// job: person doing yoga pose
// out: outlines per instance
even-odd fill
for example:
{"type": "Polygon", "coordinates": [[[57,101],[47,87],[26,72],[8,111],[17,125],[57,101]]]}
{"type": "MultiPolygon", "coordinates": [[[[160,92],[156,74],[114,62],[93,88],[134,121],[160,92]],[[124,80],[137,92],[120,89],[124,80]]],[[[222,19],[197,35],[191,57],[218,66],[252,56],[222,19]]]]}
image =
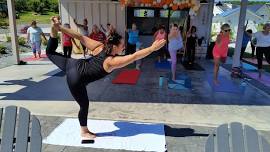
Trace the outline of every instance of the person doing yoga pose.
{"type": "Polygon", "coordinates": [[[164,46],[167,40],[158,40],[153,43],[150,47],[143,49],[132,54],[124,56],[118,56],[125,48],[125,44],[124,40],[121,35],[116,34],[112,35],[108,40],[106,44],[93,40],[76,32],[71,29],[66,28],[62,26],[59,17],[52,17],[51,19],[52,25],[50,37],[46,51],[48,58],[57,66],[66,73],[66,77],[68,86],[72,95],[77,102],[79,104],[80,108],[78,116],[81,129],[81,134],[82,142],[92,140],[97,136],[89,130],[87,126],[87,117],[88,113],[89,103],[86,86],[92,82],[100,79],[111,73],[113,70],[124,67],[129,64],[135,61],[143,58],[149,55],[153,52],[158,50],[164,46]],[[61,54],[56,52],[58,45],[57,35],[58,31],[62,31],[61,32],[79,40],[92,52],[93,57],[89,59],[81,59],[67,58],[61,54]]]}

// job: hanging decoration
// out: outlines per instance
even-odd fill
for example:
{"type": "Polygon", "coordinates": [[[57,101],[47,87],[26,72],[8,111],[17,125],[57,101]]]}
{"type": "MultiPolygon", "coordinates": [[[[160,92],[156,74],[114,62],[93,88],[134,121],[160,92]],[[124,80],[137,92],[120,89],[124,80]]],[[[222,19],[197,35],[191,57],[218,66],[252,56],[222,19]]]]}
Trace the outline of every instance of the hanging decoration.
{"type": "Polygon", "coordinates": [[[120,3],[122,7],[154,7],[167,9],[170,8],[173,10],[179,10],[188,8],[192,9],[193,12],[197,13],[200,7],[200,0],[120,0],[120,3]]]}

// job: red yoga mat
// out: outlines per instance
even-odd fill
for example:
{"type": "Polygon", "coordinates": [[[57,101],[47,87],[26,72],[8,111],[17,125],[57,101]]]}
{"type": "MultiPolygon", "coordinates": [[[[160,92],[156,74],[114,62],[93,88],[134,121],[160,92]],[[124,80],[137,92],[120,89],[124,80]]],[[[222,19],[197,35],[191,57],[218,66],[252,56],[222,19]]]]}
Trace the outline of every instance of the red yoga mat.
{"type": "Polygon", "coordinates": [[[125,70],[121,72],[117,75],[115,79],[112,80],[112,83],[115,84],[124,84],[135,85],[137,82],[139,78],[141,72],[140,71],[140,70],[133,69],[131,70],[125,70]]]}
{"type": "Polygon", "coordinates": [[[41,57],[41,58],[36,57],[38,58],[30,57],[23,58],[20,60],[25,61],[27,61],[25,62],[30,61],[37,61],[41,60],[48,57],[47,56],[46,54],[42,54],[41,57]]]}

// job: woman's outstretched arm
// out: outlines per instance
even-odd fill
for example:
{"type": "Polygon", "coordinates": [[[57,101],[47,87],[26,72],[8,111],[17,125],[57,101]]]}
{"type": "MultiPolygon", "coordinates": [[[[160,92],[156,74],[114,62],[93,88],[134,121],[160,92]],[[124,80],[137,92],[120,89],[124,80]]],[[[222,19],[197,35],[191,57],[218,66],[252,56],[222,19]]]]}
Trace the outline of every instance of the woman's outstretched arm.
{"type": "Polygon", "coordinates": [[[139,60],[149,55],[153,52],[160,49],[161,48],[166,44],[166,40],[162,39],[164,40],[158,40],[153,43],[152,46],[149,47],[136,52],[133,54],[124,56],[110,57],[105,60],[105,68],[107,72],[110,72],[116,69],[124,67],[129,64],[137,60],[139,60]]]}

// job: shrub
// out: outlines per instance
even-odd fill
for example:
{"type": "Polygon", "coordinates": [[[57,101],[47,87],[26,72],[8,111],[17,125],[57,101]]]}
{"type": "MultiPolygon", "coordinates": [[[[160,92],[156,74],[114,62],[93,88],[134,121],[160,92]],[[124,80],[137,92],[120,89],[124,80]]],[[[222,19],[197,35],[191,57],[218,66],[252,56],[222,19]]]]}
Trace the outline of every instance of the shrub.
{"type": "Polygon", "coordinates": [[[19,37],[18,40],[19,45],[25,45],[26,43],[26,38],[22,37],[19,37]]]}
{"type": "Polygon", "coordinates": [[[6,49],[6,47],[0,44],[0,54],[7,54],[6,49]]]}
{"type": "Polygon", "coordinates": [[[28,3],[29,8],[32,12],[33,11],[37,13],[43,13],[45,6],[45,4],[39,0],[29,0],[28,3]]]}
{"type": "Polygon", "coordinates": [[[50,11],[57,12],[59,12],[59,4],[58,0],[51,0],[50,9],[50,11]]]}
{"type": "Polygon", "coordinates": [[[26,11],[28,8],[27,1],[25,0],[16,0],[15,3],[16,11],[21,12],[26,11]]]}
{"type": "Polygon", "coordinates": [[[11,36],[6,35],[7,41],[7,42],[11,42],[11,36]]]}
{"type": "Polygon", "coordinates": [[[0,27],[5,27],[9,26],[9,23],[6,21],[0,21],[0,27]]]}

